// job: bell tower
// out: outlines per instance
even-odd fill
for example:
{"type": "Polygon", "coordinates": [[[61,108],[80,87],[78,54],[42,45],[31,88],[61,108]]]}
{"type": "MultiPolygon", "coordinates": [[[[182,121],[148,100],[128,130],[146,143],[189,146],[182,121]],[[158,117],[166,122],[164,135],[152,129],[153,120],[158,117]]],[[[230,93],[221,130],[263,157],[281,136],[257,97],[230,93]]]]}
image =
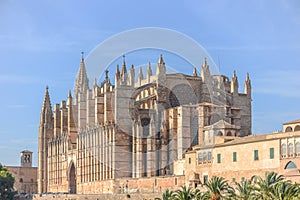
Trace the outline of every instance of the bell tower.
{"type": "Polygon", "coordinates": [[[32,152],[27,150],[25,150],[20,153],[21,161],[21,167],[32,167],[32,152]]]}

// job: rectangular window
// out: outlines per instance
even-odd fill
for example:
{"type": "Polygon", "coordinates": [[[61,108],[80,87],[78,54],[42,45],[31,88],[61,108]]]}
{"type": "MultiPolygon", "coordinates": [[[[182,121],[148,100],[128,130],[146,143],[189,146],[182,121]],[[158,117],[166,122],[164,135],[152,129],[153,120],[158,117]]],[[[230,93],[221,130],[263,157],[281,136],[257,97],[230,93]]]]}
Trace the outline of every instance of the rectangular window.
{"type": "Polygon", "coordinates": [[[189,158],[189,164],[191,164],[191,158],[189,158]]]}
{"type": "Polygon", "coordinates": [[[204,185],[208,180],[208,175],[204,175],[203,178],[204,185]]]}
{"type": "Polygon", "coordinates": [[[176,177],[175,179],[175,185],[179,184],[178,183],[178,181],[176,177]]]}
{"type": "Polygon", "coordinates": [[[208,152],[208,160],[212,160],[212,152],[208,152]]]}
{"type": "Polygon", "coordinates": [[[207,159],[207,157],[206,152],[203,152],[203,161],[206,161],[207,159]]]}
{"type": "Polygon", "coordinates": [[[232,178],[232,182],[235,183],[236,181],[236,179],[234,178],[232,178]]]}
{"type": "Polygon", "coordinates": [[[270,148],[270,159],[274,159],[274,148],[270,148]]]}
{"type": "Polygon", "coordinates": [[[237,153],[235,152],[233,152],[233,162],[236,162],[237,160],[237,153]]]}
{"type": "Polygon", "coordinates": [[[198,163],[202,163],[202,153],[199,153],[198,156],[198,163]]]}
{"type": "Polygon", "coordinates": [[[221,163],[221,154],[217,154],[217,163],[221,163]]]}
{"type": "Polygon", "coordinates": [[[259,160],[258,151],[259,150],[254,150],[254,160],[259,160]]]}
{"type": "Polygon", "coordinates": [[[245,180],[245,178],[243,176],[241,179],[241,182],[244,182],[245,180]]]}

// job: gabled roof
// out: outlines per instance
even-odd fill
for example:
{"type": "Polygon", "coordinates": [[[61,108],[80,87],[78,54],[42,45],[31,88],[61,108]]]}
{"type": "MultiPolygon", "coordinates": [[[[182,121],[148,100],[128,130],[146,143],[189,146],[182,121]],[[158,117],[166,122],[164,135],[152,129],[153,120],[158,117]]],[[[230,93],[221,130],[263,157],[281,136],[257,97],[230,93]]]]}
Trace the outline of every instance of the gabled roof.
{"type": "Polygon", "coordinates": [[[221,129],[238,129],[241,127],[234,125],[233,125],[229,123],[224,120],[219,120],[219,121],[209,126],[204,127],[206,128],[221,129]]]}

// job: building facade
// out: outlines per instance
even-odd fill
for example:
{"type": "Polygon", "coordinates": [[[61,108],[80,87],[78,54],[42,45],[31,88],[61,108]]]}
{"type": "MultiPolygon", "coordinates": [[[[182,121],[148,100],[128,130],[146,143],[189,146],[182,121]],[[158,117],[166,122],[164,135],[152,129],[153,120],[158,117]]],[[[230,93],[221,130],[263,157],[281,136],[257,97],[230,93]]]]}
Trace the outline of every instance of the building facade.
{"type": "Polygon", "coordinates": [[[187,152],[185,159],[185,167],[186,171],[185,176],[185,182],[194,187],[201,183],[205,183],[207,179],[213,176],[217,176],[226,178],[232,184],[243,181],[247,179],[251,179],[254,175],[264,177],[266,171],[272,171],[282,175],[293,182],[300,182],[300,175],[299,171],[300,161],[300,121],[298,120],[283,124],[283,132],[275,132],[270,134],[252,135],[240,138],[236,137],[216,136],[217,143],[213,146],[194,146],[192,151],[187,152]]]}
{"type": "Polygon", "coordinates": [[[32,167],[32,152],[27,150],[25,150],[20,153],[20,160],[21,166],[7,166],[7,168],[12,175],[15,179],[14,188],[18,193],[24,193],[29,194],[36,193],[38,192],[37,183],[37,167],[32,167]]]}
{"type": "Polygon", "coordinates": [[[176,73],[168,73],[162,55],[160,55],[154,74],[150,62],[145,73],[141,67],[137,72],[133,65],[127,69],[126,64],[124,60],[120,71],[117,65],[113,84],[110,79],[108,70],[104,81],[100,83],[95,82],[90,88],[83,57],[80,66],[76,80],[73,95],[69,92],[67,99],[58,104],[51,105],[49,92],[47,86],[40,118],[38,145],[38,192],[101,193],[114,193],[126,189],[143,188],[148,191],[161,190],[162,186],[169,187],[178,187],[186,182],[185,173],[190,173],[189,169],[184,169],[186,165],[186,152],[195,152],[195,147],[208,147],[215,146],[221,138],[237,138],[251,135],[251,85],[248,73],[244,85],[244,93],[239,93],[238,79],[235,72],[231,79],[223,75],[212,75],[205,58],[200,75],[195,67],[191,75],[176,73]]]}

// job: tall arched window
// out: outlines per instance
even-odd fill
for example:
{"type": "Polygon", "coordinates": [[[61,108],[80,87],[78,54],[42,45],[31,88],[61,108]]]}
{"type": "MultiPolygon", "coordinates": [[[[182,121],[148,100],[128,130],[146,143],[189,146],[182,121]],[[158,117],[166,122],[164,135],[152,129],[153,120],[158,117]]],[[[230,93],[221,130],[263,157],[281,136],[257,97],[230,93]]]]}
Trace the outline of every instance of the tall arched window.
{"type": "Polygon", "coordinates": [[[296,150],[297,156],[299,154],[300,156],[300,142],[297,142],[296,145],[296,150]]]}
{"type": "Polygon", "coordinates": [[[282,144],[281,147],[281,153],[282,155],[286,155],[286,144],[282,144]]]}
{"type": "Polygon", "coordinates": [[[199,136],[198,131],[198,118],[197,116],[193,118],[192,125],[192,146],[198,145],[198,134],[199,136]]]}
{"type": "Polygon", "coordinates": [[[285,130],[285,132],[292,132],[293,131],[292,127],[288,126],[285,130]]]}
{"type": "Polygon", "coordinates": [[[289,146],[289,152],[288,152],[290,156],[294,154],[294,147],[292,143],[290,143],[289,146]]]}
{"type": "Polygon", "coordinates": [[[298,124],[294,129],[294,131],[300,131],[300,126],[298,124]]]}

